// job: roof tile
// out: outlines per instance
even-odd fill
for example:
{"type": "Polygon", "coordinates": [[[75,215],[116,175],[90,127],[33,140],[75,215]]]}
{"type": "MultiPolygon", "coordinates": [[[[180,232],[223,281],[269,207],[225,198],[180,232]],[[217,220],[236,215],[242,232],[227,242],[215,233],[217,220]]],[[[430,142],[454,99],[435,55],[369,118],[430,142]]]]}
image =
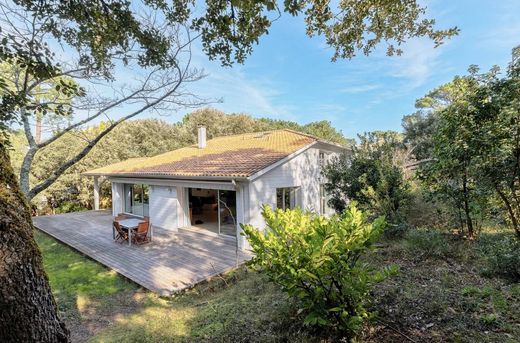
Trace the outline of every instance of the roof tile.
{"type": "Polygon", "coordinates": [[[238,135],[218,137],[207,141],[207,146],[201,150],[196,144],[152,157],[131,159],[104,167],[85,172],[84,175],[100,175],[115,176],[119,175],[144,177],[150,175],[158,176],[201,177],[205,176],[214,177],[248,177],[286,157],[312,143],[318,141],[315,137],[305,134],[289,130],[277,130],[267,132],[242,134],[238,135]]]}

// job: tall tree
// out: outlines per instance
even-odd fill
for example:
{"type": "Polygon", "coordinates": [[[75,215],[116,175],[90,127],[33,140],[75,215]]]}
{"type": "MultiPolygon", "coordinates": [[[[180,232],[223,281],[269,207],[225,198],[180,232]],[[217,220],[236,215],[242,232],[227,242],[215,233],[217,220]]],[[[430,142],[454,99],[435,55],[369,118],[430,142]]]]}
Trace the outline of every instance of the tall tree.
{"type": "Polygon", "coordinates": [[[374,131],[359,136],[360,142],[353,147],[351,152],[334,159],[324,167],[323,173],[327,180],[325,187],[330,196],[329,204],[339,212],[344,211],[349,200],[357,201],[360,207],[364,208],[375,217],[385,215],[389,224],[396,225],[402,222],[402,211],[409,197],[409,186],[404,174],[403,167],[405,163],[402,157],[402,152],[406,150],[402,135],[393,131],[374,131]]]}
{"type": "Polygon", "coordinates": [[[33,228],[29,208],[24,196],[19,189],[18,183],[12,169],[7,152],[3,144],[0,144],[0,309],[0,335],[2,342],[68,342],[68,332],[64,325],[57,316],[57,307],[49,286],[48,280],[43,268],[41,253],[33,239],[33,228]]]}
{"type": "Polygon", "coordinates": [[[513,49],[512,60],[505,76],[501,77],[498,68],[494,68],[488,73],[481,75],[474,73],[470,76],[479,84],[477,91],[468,96],[468,117],[479,124],[475,127],[473,144],[478,148],[475,154],[478,164],[480,181],[487,184],[495,191],[503,206],[512,227],[518,238],[520,238],[520,47],[513,49]]]}
{"type": "MultiPolygon", "coordinates": [[[[20,171],[20,182],[22,190],[30,200],[51,185],[56,179],[89,153],[102,138],[123,122],[144,112],[167,113],[181,107],[196,106],[206,102],[185,90],[185,85],[198,80],[204,75],[198,70],[190,67],[191,55],[190,45],[192,41],[190,30],[180,24],[175,27],[170,27],[164,22],[150,14],[143,13],[139,23],[144,26],[151,26],[167,35],[168,42],[164,42],[166,49],[160,53],[165,60],[158,66],[141,66],[142,50],[135,48],[129,48],[123,51],[111,52],[111,58],[115,61],[122,59],[127,60],[110,70],[105,67],[99,67],[96,61],[82,61],[83,55],[81,51],[76,54],[70,53],[69,62],[59,64],[59,71],[50,75],[40,74],[28,68],[20,58],[10,59],[2,65],[4,87],[0,94],[7,98],[13,94],[22,94],[26,97],[25,104],[15,110],[21,121],[29,147],[25,154],[20,171]],[[95,136],[90,136],[81,149],[57,166],[36,184],[31,185],[30,175],[34,159],[38,152],[68,132],[82,127],[101,118],[108,119],[106,127],[95,136]],[[69,118],[68,122],[61,122],[42,139],[38,138],[43,116],[48,123],[53,118],[69,118]],[[122,73],[132,71],[136,74],[135,79],[129,84],[108,80],[107,76],[120,77],[122,73]],[[77,120],[72,120],[74,113],[81,118],[77,120]],[[126,108],[121,116],[122,106],[126,108]]],[[[30,54],[39,54],[37,47],[45,45],[52,33],[48,31],[49,19],[41,16],[42,9],[38,7],[33,11],[23,11],[2,3],[0,9],[9,14],[4,29],[10,32],[6,39],[14,45],[18,42],[23,42],[28,45],[30,54]]]]}
{"type": "Polygon", "coordinates": [[[483,209],[481,203],[485,198],[481,192],[485,190],[478,181],[478,165],[476,157],[478,147],[475,134],[479,121],[468,115],[469,107],[468,96],[477,90],[478,85],[472,77],[456,77],[453,81],[431,92],[426,99],[434,99],[438,105],[431,105],[436,108],[437,124],[433,137],[433,161],[425,166],[421,171],[434,191],[445,195],[454,202],[454,207],[462,211],[461,222],[461,229],[466,229],[469,237],[474,237],[476,229],[476,217],[483,209]]]}
{"type": "MultiPolygon", "coordinates": [[[[219,58],[225,66],[233,61],[242,62],[276,18],[268,19],[269,14],[278,15],[282,11],[275,0],[253,1],[208,1],[201,16],[194,14],[195,2],[191,0],[148,0],[136,3],[125,0],[105,1],[101,0],[87,1],[15,0],[1,3],[0,62],[6,62],[21,68],[24,76],[20,88],[13,90],[5,77],[0,77],[0,87],[3,91],[0,109],[0,130],[15,122],[22,123],[26,131],[30,131],[29,116],[39,112],[46,114],[50,106],[34,102],[31,79],[41,84],[65,75],[74,79],[95,78],[111,81],[118,67],[133,65],[146,71],[137,87],[117,89],[107,93],[113,96],[109,101],[94,101],[94,113],[88,113],[90,107],[86,104],[87,119],[81,120],[54,136],[55,140],[82,125],[92,116],[99,118],[129,99],[131,103],[140,101],[142,106],[113,121],[107,129],[87,144],[83,150],[52,173],[48,179],[32,188],[27,180],[22,182],[22,190],[30,197],[42,191],[85,155],[105,136],[121,122],[147,110],[165,108],[164,104],[183,105],[193,104],[194,100],[182,101],[172,95],[186,95],[179,87],[188,80],[195,81],[202,75],[189,67],[191,60],[190,43],[200,34],[206,54],[211,58],[219,58]],[[58,63],[52,48],[63,44],[67,53],[75,52],[78,57],[72,67],[58,63]],[[18,24],[27,25],[30,34],[20,33],[18,24]],[[53,40],[39,39],[40,35],[52,34],[53,40]],[[191,37],[189,27],[199,32],[191,37]]],[[[457,32],[455,28],[443,31],[435,29],[433,20],[424,19],[425,8],[413,0],[387,1],[373,0],[369,2],[357,0],[341,1],[337,7],[329,1],[283,1],[283,11],[292,15],[305,14],[308,35],[324,34],[328,44],[336,49],[333,58],[354,56],[359,49],[368,55],[381,41],[388,42],[388,54],[400,53],[396,47],[410,37],[428,36],[437,44],[457,32]]],[[[26,326],[26,331],[34,334],[29,338],[18,331],[18,340],[41,341],[67,340],[66,334],[49,337],[45,334],[52,326],[47,324],[57,317],[48,285],[37,275],[26,264],[24,268],[8,269],[8,276],[13,280],[25,280],[27,294],[2,288],[1,303],[15,302],[19,306],[10,308],[19,311],[2,321],[1,325],[16,328],[23,322],[26,326]],[[24,315],[23,310],[32,304],[40,305],[40,317],[24,315]]],[[[22,206],[21,215],[17,221],[12,221],[11,213],[3,213],[10,224],[2,228],[10,239],[7,248],[13,250],[27,246],[37,250],[32,236],[29,213],[26,206],[22,206]]],[[[54,89],[69,97],[83,97],[82,85],[61,83],[54,89]]],[[[32,156],[41,144],[50,145],[53,139],[38,143],[31,132],[27,136],[32,156]]],[[[18,189],[13,177],[8,177],[9,181],[4,188],[18,189]]],[[[58,114],[68,113],[68,107],[55,107],[58,114]]],[[[36,270],[42,270],[41,261],[33,259],[36,270]]],[[[22,169],[27,174],[27,163],[22,169]]]]}
{"type": "Polygon", "coordinates": [[[421,166],[420,171],[432,190],[453,202],[454,207],[460,214],[461,229],[466,228],[469,236],[474,236],[476,215],[483,215],[486,207],[486,199],[494,193],[503,205],[507,217],[516,234],[520,237],[520,102],[520,48],[514,48],[512,55],[512,60],[505,76],[501,76],[499,67],[493,67],[490,72],[480,74],[477,66],[470,66],[468,76],[457,77],[452,81],[434,90],[417,102],[420,111],[414,115],[406,117],[403,121],[407,139],[418,147],[417,154],[429,162],[421,166]]]}

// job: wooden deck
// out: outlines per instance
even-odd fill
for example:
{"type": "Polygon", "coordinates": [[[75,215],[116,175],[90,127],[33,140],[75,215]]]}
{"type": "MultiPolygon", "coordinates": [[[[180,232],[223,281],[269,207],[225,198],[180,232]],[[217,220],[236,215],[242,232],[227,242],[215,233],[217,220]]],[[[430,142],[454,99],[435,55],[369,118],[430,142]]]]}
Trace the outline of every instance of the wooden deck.
{"type": "MultiPolygon", "coordinates": [[[[34,217],[33,222],[36,227],[66,244],[146,288],[162,295],[170,295],[235,267],[237,259],[235,246],[236,241],[232,239],[210,236],[195,232],[181,229],[177,233],[166,230],[154,228],[153,242],[139,246],[117,243],[112,240],[112,217],[109,211],[102,210],[71,213],[58,215],[34,217]]],[[[242,263],[250,257],[246,253],[238,252],[238,262],[242,263]]]]}

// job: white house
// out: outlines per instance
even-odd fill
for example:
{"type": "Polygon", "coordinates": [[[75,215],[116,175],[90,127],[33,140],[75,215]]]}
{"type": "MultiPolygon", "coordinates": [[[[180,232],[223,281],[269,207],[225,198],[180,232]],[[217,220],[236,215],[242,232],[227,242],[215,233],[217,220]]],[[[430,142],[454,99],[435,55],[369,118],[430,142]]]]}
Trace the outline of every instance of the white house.
{"type": "Polygon", "coordinates": [[[180,227],[208,234],[236,237],[240,248],[246,248],[246,241],[240,234],[240,223],[248,223],[261,229],[265,226],[261,213],[261,205],[266,204],[280,208],[292,208],[297,206],[325,214],[333,213],[328,206],[322,185],[321,166],[333,155],[345,151],[344,147],[301,133],[289,130],[279,130],[220,137],[206,141],[206,129],[202,125],[198,130],[198,144],[179,149],[152,157],[131,159],[84,173],[84,175],[94,177],[95,210],[99,208],[99,177],[106,177],[112,184],[112,210],[114,215],[124,212],[138,216],[149,216],[153,226],[175,231],[180,227]]]}

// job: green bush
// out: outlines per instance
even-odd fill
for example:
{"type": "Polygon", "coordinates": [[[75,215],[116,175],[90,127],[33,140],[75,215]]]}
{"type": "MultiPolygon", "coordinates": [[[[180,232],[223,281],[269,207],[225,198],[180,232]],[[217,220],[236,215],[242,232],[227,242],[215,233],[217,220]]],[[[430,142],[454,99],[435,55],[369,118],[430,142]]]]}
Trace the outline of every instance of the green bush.
{"type": "Polygon", "coordinates": [[[483,270],[483,274],[487,276],[499,276],[510,279],[514,281],[520,281],[520,242],[514,237],[508,235],[506,236],[498,236],[493,239],[487,239],[483,237],[479,239],[479,245],[481,253],[484,257],[486,264],[483,270]]]}
{"type": "Polygon", "coordinates": [[[452,242],[447,236],[438,230],[434,229],[426,229],[422,228],[420,229],[412,229],[407,232],[404,237],[404,246],[410,255],[414,256],[415,259],[424,260],[430,258],[444,259],[451,258],[458,258],[461,254],[460,248],[456,242],[452,242]]]}
{"type": "Polygon", "coordinates": [[[372,247],[373,240],[382,232],[386,221],[381,217],[368,224],[365,214],[358,210],[354,205],[350,205],[342,214],[327,218],[297,209],[283,211],[264,206],[262,213],[267,225],[265,234],[249,225],[243,225],[242,227],[255,255],[250,263],[264,271],[273,282],[279,285],[291,296],[300,300],[301,310],[306,316],[304,322],[308,324],[336,329],[347,335],[352,336],[360,329],[364,320],[370,315],[365,308],[370,288],[373,284],[381,281],[387,276],[397,271],[396,267],[389,267],[379,271],[372,270],[365,264],[358,262],[360,256],[372,247]]]}
{"type": "Polygon", "coordinates": [[[67,201],[63,201],[65,202],[60,203],[56,210],[55,209],[56,214],[84,211],[87,209],[84,206],[77,202],[67,201]]]}

